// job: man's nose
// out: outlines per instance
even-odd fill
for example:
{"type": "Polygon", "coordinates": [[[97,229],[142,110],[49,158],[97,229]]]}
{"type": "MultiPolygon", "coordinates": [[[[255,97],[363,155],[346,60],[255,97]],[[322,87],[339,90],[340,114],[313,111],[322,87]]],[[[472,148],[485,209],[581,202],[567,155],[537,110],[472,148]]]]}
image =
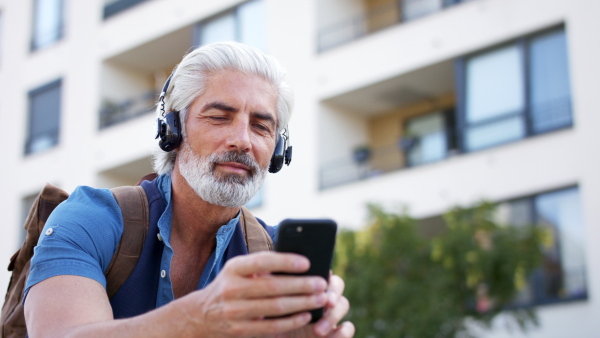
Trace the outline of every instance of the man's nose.
{"type": "Polygon", "coordinates": [[[228,136],[227,143],[228,150],[232,150],[240,152],[249,152],[251,148],[250,133],[250,126],[248,121],[240,121],[238,120],[231,125],[231,129],[228,136]]]}

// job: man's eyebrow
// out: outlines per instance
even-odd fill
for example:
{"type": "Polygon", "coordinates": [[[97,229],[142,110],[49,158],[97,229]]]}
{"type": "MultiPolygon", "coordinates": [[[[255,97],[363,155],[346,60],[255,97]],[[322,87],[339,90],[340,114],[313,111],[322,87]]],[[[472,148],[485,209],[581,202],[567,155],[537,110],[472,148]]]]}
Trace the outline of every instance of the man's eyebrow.
{"type": "Polygon", "coordinates": [[[222,102],[216,101],[205,105],[203,111],[206,111],[210,109],[215,109],[230,112],[236,112],[239,110],[227,104],[222,102]]]}
{"type": "Polygon", "coordinates": [[[255,112],[251,113],[251,116],[270,123],[273,127],[277,124],[276,123],[275,119],[272,114],[264,112],[255,112]]]}

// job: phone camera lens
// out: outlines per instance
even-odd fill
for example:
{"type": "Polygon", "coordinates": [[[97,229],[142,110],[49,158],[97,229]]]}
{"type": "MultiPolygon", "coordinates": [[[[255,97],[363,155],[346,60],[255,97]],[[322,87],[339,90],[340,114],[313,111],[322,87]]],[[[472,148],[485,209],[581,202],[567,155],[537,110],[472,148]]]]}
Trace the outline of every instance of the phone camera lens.
{"type": "Polygon", "coordinates": [[[297,232],[299,233],[303,231],[303,227],[302,226],[298,226],[296,229],[297,232]]]}

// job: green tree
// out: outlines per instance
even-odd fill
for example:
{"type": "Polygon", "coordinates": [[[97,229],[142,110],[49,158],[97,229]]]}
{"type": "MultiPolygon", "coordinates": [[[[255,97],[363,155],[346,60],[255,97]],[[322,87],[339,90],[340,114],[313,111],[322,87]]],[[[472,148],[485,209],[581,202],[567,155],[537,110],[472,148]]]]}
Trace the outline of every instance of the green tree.
{"type": "Polygon", "coordinates": [[[494,216],[495,206],[488,203],[481,203],[473,208],[455,208],[444,214],[445,230],[435,237],[422,236],[417,221],[403,214],[387,213],[377,206],[370,206],[370,224],[361,231],[341,231],[338,236],[334,271],[343,276],[346,282],[346,294],[352,305],[348,318],[356,324],[358,336],[371,337],[453,337],[459,334],[470,335],[464,319],[489,327],[492,319],[501,312],[509,314],[524,331],[528,325],[538,325],[534,309],[510,307],[515,296],[526,285],[527,277],[542,261],[542,243],[548,242],[547,233],[535,226],[518,227],[498,224],[494,216]]]}

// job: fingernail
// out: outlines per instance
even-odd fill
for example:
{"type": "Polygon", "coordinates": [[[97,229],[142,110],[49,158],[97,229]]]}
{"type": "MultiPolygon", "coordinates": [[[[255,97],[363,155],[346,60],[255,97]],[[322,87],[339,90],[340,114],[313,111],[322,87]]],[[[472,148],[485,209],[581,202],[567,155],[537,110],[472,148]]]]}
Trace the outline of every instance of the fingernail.
{"type": "Polygon", "coordinates": [[[315,328],[318,334],[323,336],[329,333],[330,329],[329,321],[328,323],[326,320],[322,320],[317,323],[315,328]]]}

